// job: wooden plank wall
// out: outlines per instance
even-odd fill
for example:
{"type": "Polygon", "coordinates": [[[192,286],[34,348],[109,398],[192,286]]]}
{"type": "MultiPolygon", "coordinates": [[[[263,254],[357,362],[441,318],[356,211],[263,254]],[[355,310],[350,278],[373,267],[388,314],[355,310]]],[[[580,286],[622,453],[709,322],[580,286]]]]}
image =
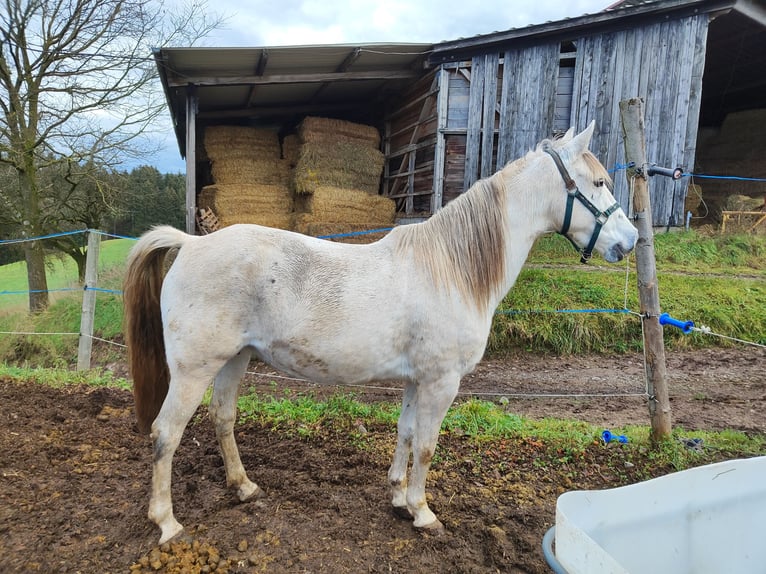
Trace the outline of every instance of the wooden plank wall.
{"type": "Polygon", "coordinates": [[[398,213],[408,215],[428,215],[432,213],[432,198],[434,186],[435,160],[439,142],[437,131],[439,119],[438,108],[440,71],[434,70],[414,84],[396,104],[386,118],[383,141],[383,150],[386,157],[383,176],[383,195],[396,200],[398,213]]]}
{"type": "MultiPolygon", "coordinates": [[[[671,168],[680,165],[691,172],[695,153],[708,22],[706,14],[581,38],[568,44],[564,55],[559,42],[488,52],[464,62],[445,64],[414,85],[388,119],[384,141],[387,158],[383,192],[398,200],[401,212],[429,215],[470,187],[480,177],[485,177],[532,148],[540,141],[573,126],[579,131],[595,118],[597,129],[591,148],[609,170],[625,163],[618,101],[638,96],[646,101],[647,157],[653,163],[671,168]]],[[[656,176],[649,182],[655,225],[683,225],[687,178],[676,182],[656,176]]],[[[615,196],[625,210],[629,210],[629,189],[623,170],[614,173],[615,196]]]]}
{"type": "Polygon", "coordinates": [[[446,153],[444,183],[444,203],[467,189],[481,177],[488,177],[508,162],[524,155],[541,140],[553,134],[557,86],[559,79],[559,44],[550,44],[474,57],[470,62],[445,66],[449,72],[449,87],[446,153]]]}
{"type": "MultiPolygon", "coordinates": [[[[625,163],[619,110],[619,100],[637,96],[644,98],[647,154],[648,162],[667,167],[683,166],[688,172],[693,169],[701,101],[701,91],[708,23],[706,14],[687,18],[583,38],[578,41],[572,104],[572,123],[579,131],[595,118],[598,131],[590,148],[609,169],[625,163]]],[[[687,178],[676,181],[661,177],[654,177],[649,181],[654,225],[684,225],[684,203],[688,182],[687,178]]],[[[615,173],[615,196],[625,210],[629,207],[629,187],[623,170],[615,173]]]]}

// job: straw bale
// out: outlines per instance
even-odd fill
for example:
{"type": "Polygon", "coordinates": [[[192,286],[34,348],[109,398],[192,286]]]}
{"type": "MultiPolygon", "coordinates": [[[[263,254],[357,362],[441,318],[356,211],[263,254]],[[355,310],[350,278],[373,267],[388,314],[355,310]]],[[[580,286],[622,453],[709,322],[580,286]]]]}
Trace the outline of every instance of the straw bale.
{"type": "Polygon", "coordinates": [[[282,144],[282,157],[292,167],[296,165],[297,163],[300,150],[300,142],[297,134],[292,134],[284,137],[282,144]]]}
{"type": "Polygon", "coordinates": [[[764,204],[764,197],[752,197],[740,194],[734,194],[727,197],[724,206],[726,210],[735,211],[756,211],[761,209],[764,204]]]}
{"type": "Polygon", "coordinates": [[[384,226],[369,224],[329,223],[316,220],[311,214],[300,214],[295,217],[294,230],[301,233],[315,237],[345,235],[342,237],[325,237],[333,241],[346,243],[365,244],[374,242],[382,238],[388,232],[382,232],[370,233],[359,235],[345,236],[346,234],[363,231],[367,231],[380,228],[388,228],[393,226],[391,225],[384,226]]]}
{"type": "Polygon", "coordinates": [[[210,126],[205,130],[204,139],[204,146],[208,157],[213,161],[229,157],[240,156],[264,160],[277,160],[281,158],[281,151],[278,134],[275,130],[242,126],[224,126],[210,126]]]}
{"type": "Polygon", "coordinates": [[[236,157],[227,157],[214,160],[211,165],[211,171],[213,179],[216,184],[264,184],[288,186],[290,182],[290,166],[285,160],[275,159],[244,160],[236,157]]]}
{"type": "Polygon", "coordinates": [[[689,184],[684,204],[684,213],[691,211],[694,217],[699,217],[701,212],[701,207],[703,206],[702,191],[701,186],[694,184],[689,184]]]}
{"type": "Polygon", "coordinates": [[[372,195],[363,191],[323,186],[315,189],[313,194],[296,197],[296,211],[309,214],[314,222],[346,224],[364,224],[385,225],[394,223],[396,206],[394,200],[376,195],[372,195]]]}
{"type": "Polygon", "coordinates": [[[322,145],[315,143],[306,143],[302,145],[294,173],[295,190],[299,193],[313,193],[316,188],[324,186],[360,190],[377,195],[385,158],[383,153],[377,149],[349,142],[340,142],[332,145],[322,145]]]}
{"type": "Polygon", "coordinates": [[[293,230],[293,214],[252,214],[238,213],[219,219],[222,227],[238,224],[253,224],[288,230],[293,230]]]}
{"type": "Polygon", "coordinates": [[[198,206],[202,208],[211,209],[223,224],[235,217],[250,215],[275,216],[289,215],[293,208],[293,199],[288,187],[284,185],[252,184],[217,184],[203,187],[198,198],[198,206]]]}
{"type": "Polygon", "coordinates": [[[302,143],[325,143],[326,141],[349,140],[371,147],[377,148],[380,143],[380,135],[376,127],[336,119],[308,116],[300,124],[298,131],[302,143]]]}

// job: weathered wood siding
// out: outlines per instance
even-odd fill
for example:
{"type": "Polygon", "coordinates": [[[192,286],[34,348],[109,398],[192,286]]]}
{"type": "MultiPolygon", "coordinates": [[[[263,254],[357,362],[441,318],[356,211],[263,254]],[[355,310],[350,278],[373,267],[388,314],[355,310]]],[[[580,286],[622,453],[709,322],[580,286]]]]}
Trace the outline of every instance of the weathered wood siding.
{"type": "MultiPolygon", "coordinates": [[[[693,168],[698,127],[708,21],[706,14],[637,28],[583,38],[576,42],[577,53],[573,91],[571,123],[579,130],[595,119],[598,129],[591,148],[609,169],[624,164],[624,151],[618,101],[637,96],[645,100],[646,153],[648,162],[667,167],[681,166],[690,172],[693,168]]],[[[677,181],[662,177],[654,177],[649,181],[654,225],[684,225],[684,203],[688,182],[687,177],[677,181]]],[[[615,173],[615,196],[625,210],[628,206],[629,186],[622,170],[615,173]]]]}
{"type": "MultiPolygon", "coordinates": [[[[559,41],[498,51],[496,47],[467,61],[445,64],[413,87],[395,113],[391,114],[385,139],[387,157],[385,193],[400,200],[400,212],[431,214],[471,186],[478,178],[489,176],[501,166],[525,154],[541,140],[574,126],[579,132],[595,119],[597,128],[591,148],[610,171],[625,163],[618,102],[631,97],[644,98],[648,161],[667,167],[681,166],[691,172],[695,154],[708,23],[707,15],[699,15],[585,37],[566,43],[564,53],[559,41]]],[[[654,177],[649,184],[655,225],[684,225],[684,198],[688,181],[654,177]]],[[[629,208],[629,187],[622,168],[614,172],[616,198],[627,212],[629,208]]]]}
{"type": "Polygon", "coordinates": [[[387,116],[383,140],[383,150],[386,157],[383,176],[383,195],[394,199],[397,204],[397,211],[408,215],[419,214],[427,215],[433,212],[432,203],[434,184],[435,165],[440,162],[436,159],[443,157],[443,151],[438,149],[439,139],[438,131],[439,119],[438,107],[440,94],[439,86],[440,72],[436,69],[417,82],[406,92],[387,116]]]}

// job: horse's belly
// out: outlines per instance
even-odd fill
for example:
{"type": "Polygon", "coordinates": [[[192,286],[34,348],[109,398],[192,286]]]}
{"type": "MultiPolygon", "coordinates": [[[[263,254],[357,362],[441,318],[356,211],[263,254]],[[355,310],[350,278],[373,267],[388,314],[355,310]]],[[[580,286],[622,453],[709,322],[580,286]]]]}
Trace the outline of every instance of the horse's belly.
{"type": "Polygon", "coordinates": [[[410,374],[409,362],[406,356],[391,349],[373,345],[366,347],[358,345],[349,346],[339,342],[331,346],[319,344],[301,344],[295,341],[274,340],[269,345],[255,348],[256,354],[265,362],[284,372],[319,383],[330,384],[341,384],[360,383],[376,380],[394,378],[408,378],[410,374]]]}

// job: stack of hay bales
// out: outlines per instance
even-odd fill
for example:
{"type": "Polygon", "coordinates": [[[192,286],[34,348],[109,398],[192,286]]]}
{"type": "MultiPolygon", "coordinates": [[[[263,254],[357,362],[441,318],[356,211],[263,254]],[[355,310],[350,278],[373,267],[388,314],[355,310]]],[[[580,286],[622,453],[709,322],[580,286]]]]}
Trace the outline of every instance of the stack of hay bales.
{"type": "Polygon", "coordinates": [[[374,127],[341,120],[313,117],[305,117],[298,129],[299,146],[294,172],[296,227],[298,231],[312,235],[323,235],[355,231],[393,224],[395,215],[395,202],[378,194],[385,155],[379,151],[380,135],[374,127]]]}
{"type": "MultiPolygon", "coordinates": [[[[719,132],[698,143],[695,170],[702,173],[729,176],[742,176],[752,178],[766,178],[766,164],[762,156],[762,130],[757,128],[766,124],[766,107],[727,114],[719,132]]],[[[766,182],[744,181],[733,179],[705,179],[704,184],[704,195],[711,214],[720,221],[721,210],[734,210],[727,203],[727,197],[734,195],[744,195],[761,200],[766,196],[766,182]]]]}
{"type": "Polygon", "coordinates": [[[222,227],[238,223],[252,223],[290,230],[292,223],[293,200],[289,185],[290,179],[290,166],[288,161],[282,159],[280,143],[277,132],[269,129],[235,126],[210,126],[205,130],[204,139],[205,152],[211,163],[211,171],[214,184],[203,187],[198,198],[199,208],[212,209],[222,227]]]}

